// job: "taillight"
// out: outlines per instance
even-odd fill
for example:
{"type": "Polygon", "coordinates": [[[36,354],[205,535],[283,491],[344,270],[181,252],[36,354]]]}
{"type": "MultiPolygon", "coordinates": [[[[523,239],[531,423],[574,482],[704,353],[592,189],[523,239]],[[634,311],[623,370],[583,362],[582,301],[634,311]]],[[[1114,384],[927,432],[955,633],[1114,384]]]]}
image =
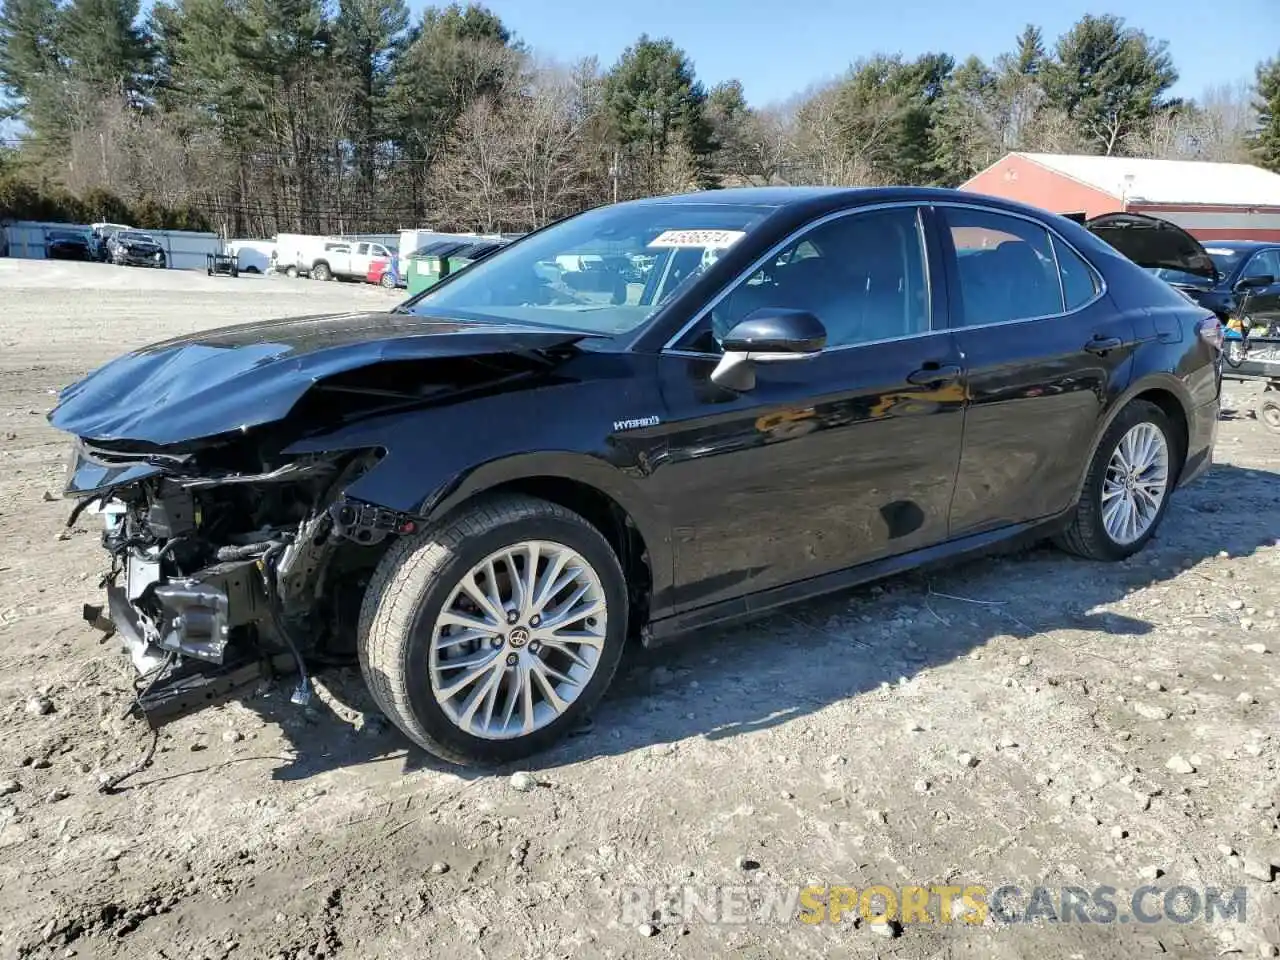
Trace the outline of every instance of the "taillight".
{"type": "Polygon", "coordinates": [[[1198,336],[1220,352],[1224,343],[1224,333],[1221,321],[1216,315],[1198,322],[1197,329],[1198,336]]]}

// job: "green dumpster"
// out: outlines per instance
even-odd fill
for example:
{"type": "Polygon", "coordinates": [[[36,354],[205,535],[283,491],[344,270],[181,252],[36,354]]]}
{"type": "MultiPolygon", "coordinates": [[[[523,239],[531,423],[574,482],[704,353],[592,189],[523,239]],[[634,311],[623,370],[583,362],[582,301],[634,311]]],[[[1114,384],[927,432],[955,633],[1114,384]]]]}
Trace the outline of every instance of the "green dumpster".
{"type": "Polygon", "coordinates": [[[502,246],[505,241],[464,239],[460,240],[439,241],[421,248],[408,258],[406,272],[407,292],[411,295],[424,291],[452,273],[485,256],[502,246]]]}

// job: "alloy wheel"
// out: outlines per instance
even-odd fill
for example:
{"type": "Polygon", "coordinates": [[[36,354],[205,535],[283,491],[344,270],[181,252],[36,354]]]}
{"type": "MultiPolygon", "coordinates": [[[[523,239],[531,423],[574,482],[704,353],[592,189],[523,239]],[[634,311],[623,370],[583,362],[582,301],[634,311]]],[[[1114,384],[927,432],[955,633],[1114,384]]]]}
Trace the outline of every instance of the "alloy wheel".
{"type": "Polygon", "coordinates": [[[1167,492],[1170,461],[1168,442],[1162,430],[1154,423],[1144,421],[1136,425],[1123,435],[1111,456],[1102,485],[1102,521],[1107,534],[1115,544],[1123,546],[1136,542],[1150,530],[1158,515],[1167,492]]]}
{"type": "Polygon", "coordinates": [[[432,694],[440,708],[461,731],[483,739],[506,739],[525,736],[552,723],[572,705],[594,675],[607,634],[607,604],[601,578],[582,555],[563,544],[547,541],[525,541],[494,552],[467,571],[448,597],[434,625],[428,664],[432,694]]]}

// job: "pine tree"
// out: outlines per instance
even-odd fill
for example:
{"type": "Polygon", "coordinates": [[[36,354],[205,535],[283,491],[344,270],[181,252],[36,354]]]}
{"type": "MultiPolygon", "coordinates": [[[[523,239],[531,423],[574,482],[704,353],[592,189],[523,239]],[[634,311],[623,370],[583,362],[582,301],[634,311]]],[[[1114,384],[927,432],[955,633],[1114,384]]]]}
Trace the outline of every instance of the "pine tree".
{"type": "Polygon", "coordinates": [[[1250,151],[1261,166],[1280,174],[1280,58],[1272,58],[1258,65],[1256,76],[1256,97],[1255,104],[1259,117],[1258,129],[1249,140],[1250,151]]]}

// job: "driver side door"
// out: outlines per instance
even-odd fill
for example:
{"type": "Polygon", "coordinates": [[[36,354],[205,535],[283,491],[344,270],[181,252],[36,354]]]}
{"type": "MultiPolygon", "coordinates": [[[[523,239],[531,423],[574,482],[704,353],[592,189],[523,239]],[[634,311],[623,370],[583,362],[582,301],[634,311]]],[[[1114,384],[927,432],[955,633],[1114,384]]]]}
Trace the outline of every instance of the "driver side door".
{"type": "Polygon", "coordinates": [[[944,286],[928,206],[902,204],[868,210],[850,210],[826,217],[784,241],[715,300],[658,357],[659,381],[666,407],[665,450],[649,479],[656,499],[668,508],[673,530],[677,611],[683,611],[832,573],[865,562],[939,543],[947,538],[949,508],[960,456],[964,397],[961,361],[945,320],[944,286]],[[717,386],[709,378],[721,355],[717,338],[753,311],[773,307],[808,310],[827,327],[828,346],[813,359],[757,365],[754,388],[740,392],[717,386]]]}

